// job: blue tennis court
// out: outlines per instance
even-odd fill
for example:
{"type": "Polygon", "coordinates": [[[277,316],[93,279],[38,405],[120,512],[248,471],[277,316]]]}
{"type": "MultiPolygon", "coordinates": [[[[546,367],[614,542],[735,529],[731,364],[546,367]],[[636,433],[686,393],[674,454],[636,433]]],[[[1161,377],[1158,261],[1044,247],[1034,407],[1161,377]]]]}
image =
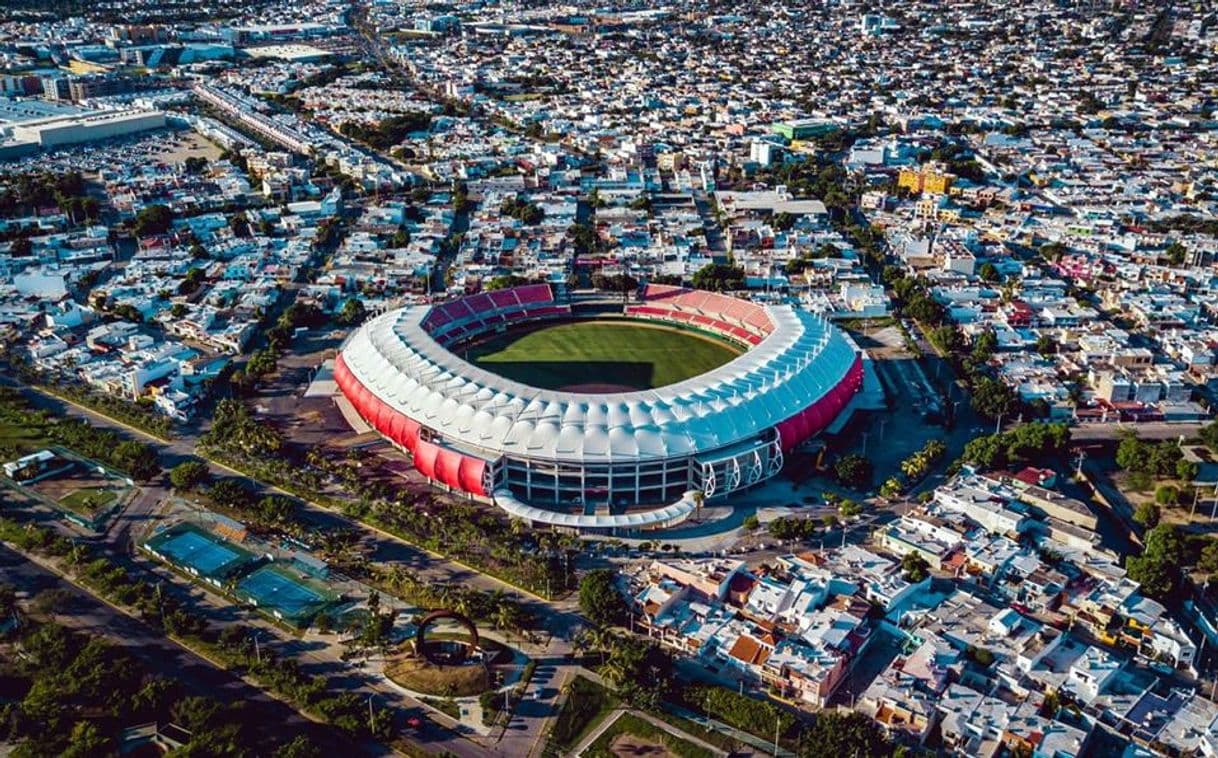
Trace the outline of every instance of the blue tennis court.
{"type": "Polygon", "coordinates": [[[201,574],[210,575],[241,557],[238,552],[191,529],[175,534],[159,545],[155,545],[155,549],[175,562],[195,569],[201,574]]]}
{"type": "Polygon", "coordinates": [[[294,579],[272,566],[264,566],[245,577],[238,585],[239,590],[250,598],[261,608],[274,612],[278,615],[294,622],[306,620],[331,599],[303,583],[294,579]]]}

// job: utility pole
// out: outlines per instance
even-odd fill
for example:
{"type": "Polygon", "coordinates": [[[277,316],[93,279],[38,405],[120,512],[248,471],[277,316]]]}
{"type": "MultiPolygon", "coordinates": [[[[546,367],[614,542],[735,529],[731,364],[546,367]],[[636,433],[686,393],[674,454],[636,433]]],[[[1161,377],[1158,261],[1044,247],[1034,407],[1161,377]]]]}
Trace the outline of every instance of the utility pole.
{"type": "Polygon", "coordinates": [[[998,416],[995,429],[995,434],[1001,434],[1001,427],[1003,415],[1001,412],[998,416]]]}
{"type": "Polygon", "coordinates": [[[779,734],[781,719],[780,715],[776,717],[775,733],[774,744],[774,755],[777,756],[779,749],[779,734]]]}
{"type": "Polygon", "coordinates": [[[369,719],[369,728],[370,732],[375,732],[374,725],[373,696],[371,693],[368,697],[369,719]]]}
{"type": "Polygon", "coordinates": [[[260,647],[258,637],[258,633],[254,631],[253,637],[255,645],[256,651],[256,658],[259,664],[261,663],[260,651],[260,647]]]}

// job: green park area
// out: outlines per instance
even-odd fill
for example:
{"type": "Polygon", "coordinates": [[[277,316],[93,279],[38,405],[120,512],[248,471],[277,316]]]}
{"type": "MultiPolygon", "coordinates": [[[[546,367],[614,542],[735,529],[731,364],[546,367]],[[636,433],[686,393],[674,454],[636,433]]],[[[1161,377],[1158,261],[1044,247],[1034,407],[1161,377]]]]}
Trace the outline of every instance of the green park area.
{"type": "Polygon", "coordinates": [[[70,493],[59,500],[59,504],[76,513],[91,518],[97,513],[113,505],[119,497],[119,493],[116,489],[108,487],[85,487],[70,493]]]}

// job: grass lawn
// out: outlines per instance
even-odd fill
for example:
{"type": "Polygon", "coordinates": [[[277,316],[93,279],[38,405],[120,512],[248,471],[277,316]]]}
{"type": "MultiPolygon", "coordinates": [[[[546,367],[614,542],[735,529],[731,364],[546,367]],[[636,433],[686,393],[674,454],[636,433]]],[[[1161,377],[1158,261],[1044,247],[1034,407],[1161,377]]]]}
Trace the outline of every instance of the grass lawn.
{"type": "Polygon", "coordinates": [[[465,352],[467,360],[505,377],[540,388],[579,391],[642,390],[664,386],[705,373],[728,362],[740,354],[740,350],[722,341],[690,331],[650,325],[639,322],[584,321],[549,325],[526,331],[515,331],[472,346],[465,352]]]}
{"type": "Polygon", "coordinates": [[[118,493],[112,489],[101,487],[86,487],[75,491],[60,499],[59,504],[77,513],[91,517],[99,511],[113,504],[118,499],[118,493]]]}
{"type": "Polygon", "coordinates": [[[720,732],[705,727],[700,724],[678,716],[665,710],[660,710],[649,713],[654,717],[667,723],[707,743],[715,746],[729,753],[747,749],[746,745],[720,732]]]}
{"type": "Polygon", "coordinates": [[[562,708],[555,720],[545,751],[545,755],[564,755],[570,752],[586,734],[618,705],[617,698],[605,688],[583,677],[576,677],[569,685],[569,690],[562,708]]]}
{"type": "Polygon", "coordinates": [[[420,693],[445,697],[462,697],[478,695],[490,688],[490,674],[485,666],[477,662],[455,666],[437,666],[420,657],[403,656],[387,662],[384,670],[386,676],[401,686],[420,693]]]}
{"type": "Polygon", "coordinates": [[[710,758],[714,755],[711,751],[680,738],[631,713],[626,713],[619,717],[588,749],[584,754],[596,758],[612,758],[621,755],[626,746],[622,742],[629,742],[631,755],[643,752],[642,748],[651,748],[651,752],[662,750],[668,754],[684,758],[710,758]]]}
{"type": "Polygon", "coordinates": [[[460,708],[458,704],[450,699],[441,699],[425,697],[420,700],[427,705],[438,710],[456,720],[460,720],[460,708]]]}
{"type": "Polygon", "coordinates": [[[0,420],[0,451],[4,451],[6,459],[10,455],[14,459],[23,455],[46,448],[50,440],[43,434],[43,430],[39,428],[34,428],[22,423],[0,420]]]}

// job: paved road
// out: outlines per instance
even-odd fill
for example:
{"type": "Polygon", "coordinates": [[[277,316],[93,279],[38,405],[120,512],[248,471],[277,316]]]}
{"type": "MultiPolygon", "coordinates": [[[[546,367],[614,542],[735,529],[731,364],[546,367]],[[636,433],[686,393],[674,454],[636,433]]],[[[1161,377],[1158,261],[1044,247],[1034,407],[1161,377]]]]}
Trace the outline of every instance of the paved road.
{"type": "Polygon", "coordinates": [[[222,670],[165,637],[157,630],[116,610],[88,593],[4,546],[0,546],[0,578],[33,595],[47,589],[61,589],[69,593],[70,600],[55,618],[57,622],[72,629],[105,636],[140,660],[153,672],[179,681],[192,692],[212,696],[223,702],[244,702],[250,710],[248,715],[259,731],[285,742],[304,732],[326,752],[345,749],[360,755],[384,753],[367,745],[353,744],[330,729],[307,720],[294,709],[230,673],[222,670]]]}
{"type": "MultiPolygon", "coordinates": [[[[298,517],[321,530],[352,528],[360,531],[371,561],[386,565],[397,563],[407,566],[412,574],[436,581],[489,590],[506,590],[520,598],[523,605],[540,620],[551,638],[543,653],[558,660],[571,650],[570,639],[585,624],[577,612],[574,599],[553,603],[530,597],[493,578],[433,556],[397,538],[320,507],[305,504],[298,517]]],[[[320,673],[339,678],[346,690],[423,708],[419,704],[371,676],[352,670],[341,660],[338,648],[295,639],[276,643],[278,652],[298,658],[308,673],[320,673]]],[[[34,407],[45,409],[56,415],[86,418],[93,424],[154,445],[167,468],[194,455],[194,441],[186,436],[167,443],[93,412],[26,388],[24,392],[34,407]]],[[[142,534],[157,505],[170,491],[166,475],[144,484],[142,493],[112,519],[105,534],[95,540],[117,553],[131,553],[133,538],[142,534]]],[[[502,740],[514,748],[536,741],[558,695],[557,688],[546,687],[546,670],[540,665],[526,700],[502,740]]],[[[175,577],[160,567],[140,565],[159,575],[194,604],[210,604],[209,616],[225,622],[239,621],[265,631],[265,640],[280,639],[278,630],[259,616],[243,612],[194,586],[187,588],[175,577]]],[[[488,748],[447,730],[429,727],[416,738],[429,748],[463,756],[487,755],[488,748]]],[[[235,472],[221,466],[208,463],[214,476],[235,476],[235,472]]],[[[254,490],[284,492],[241,476],[254,490]]],[[[490,745],[489,752],[502,753],[499,745],[490,745]]],[[[538,649],[528,651],[536,657],[538,649]]]]}
{"type": "MultiPolygon", "coordinates": [[[[413,575],[439,582],[451,582],[484,590],[502,590],[518,597],[527,610],[543,620],[545,629],[557,638],[567,640],[585,624],[577,611],[577,602],[573,597],[562,601],[547,601],[526,594],[507,583],[431,554],[401,539],[338,513],[310,503],[303,503],[297,518],[318,530],[354,529],[360,533],[370,561],[380,564],[400,563],[409,568],[413,575]]],[[[166,470],[185,460],[198,458],[196,438],[187,434],[165,442],[136,429],[88,410],[28,388],[21,388],[31,405],[55,415],[85,418],[95,426],[110,429],[124,436],[138,439],[155,447],[166,470]]],[[[129,541],[132,534],[138,534],[156,504],[168,494],[170,486],[166,474],[141,485],[147,491],[113,519],[106,533],[106,543],[130,551],[129,541]]],[[[274,492],[296,498],[292,494],[250,478],[219,464],[207,462],[213,476],[239,477],[257,493],[274,492]]]]}

